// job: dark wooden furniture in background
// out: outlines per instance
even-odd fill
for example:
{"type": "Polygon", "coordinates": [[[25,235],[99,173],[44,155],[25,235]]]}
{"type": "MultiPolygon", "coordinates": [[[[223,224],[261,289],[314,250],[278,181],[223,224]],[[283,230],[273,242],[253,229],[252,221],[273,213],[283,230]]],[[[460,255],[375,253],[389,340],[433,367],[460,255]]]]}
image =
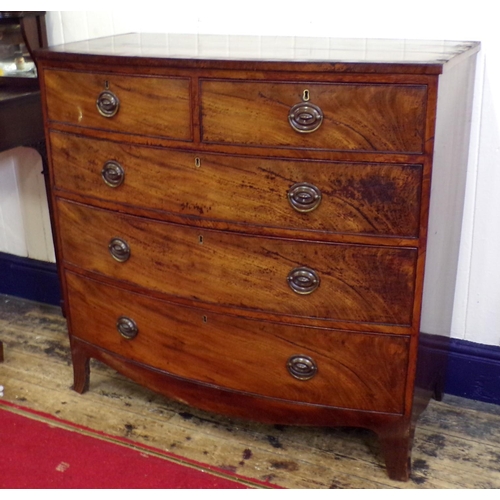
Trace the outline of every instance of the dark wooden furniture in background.
{"type": "Polygon", "coordinates": [[[467,138],[477,43],[314,39],[294,39],[293,45],[276,38],[131,34],[71,44],[37,52],[43,98],[58,263],[69,327],[76,391],[83,392],[89,387],[89,358],[97,358],[149,388],[205,410],[280,424],[367,427],[378,434],[390,478],[407,480],[410,472],[410,453],[415,420],[434,391],[438,396],[444,375],[441,357],[433,363],[418,353],[423,333],[433,334],[433,317],[446,318],[451,312],[434,299],[422,302],[426,264],[426,296],[453,297],[460,230],[467,138]]]}
{"type": "Polygon", "coordinates": [[[33,50],[48,46],[45,23],[45,12],[0,12],[0,49],[6,50],[5,54],[0,53],[0,109],[0,152],[20,146],[38,147],[39,143],[44,143],[43,122],[39,86],[36,69],[30,67],[25,71],[19,70],[10,72],[1,68],[9,62],[14,65],[14,57],[23,57],[22,65],[33,65],[32,55],[33,50]],[[17,45],[19,55],[11,53],[17,45]]]}
{"type": "MultiPolygon", "coordinates": [[[[33,50],[48,47],[45,20],[45,12],[25,11],[0,11],[0,153],[20,146],[33,147],[42,155],[42,162],[46,164],[46,155],[41,100],[37,73],[32,56],[33,50]]],[[[0,341],[0,361],[3,361],[3,347],[0,341]]]]}

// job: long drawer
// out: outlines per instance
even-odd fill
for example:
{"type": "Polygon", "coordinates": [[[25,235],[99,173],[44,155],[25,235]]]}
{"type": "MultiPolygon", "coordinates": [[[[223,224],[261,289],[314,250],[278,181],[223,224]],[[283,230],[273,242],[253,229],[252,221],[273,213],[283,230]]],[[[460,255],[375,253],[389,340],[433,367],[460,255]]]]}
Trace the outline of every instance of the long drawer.
{"type": "Polygon", "coordinates": [[[416,248],[403,248],[340,244],[240,235],[225,231],[205,230],[175,224],[153,221],[58,199],[57,205],[62,242],[62,256],[64,261],[87,270],[174,296],[232,307],[245,308],[285,315],[410,326],[412,318],[417,252],[416,248]]]}
{"type": "Polygon", "coordinates": [[[427,90],[425,85],[333,83],[297,83],[224,80],[205,80],[201,82],[202,140],[208,143],[222,143],[240,145],[323,149],[324,150],[393,152],[422,153],[425,139],[425,121],[427,90]]]}
{"type": "Polygon", "coordinates": [[[408,355],[408,337],[389,336],[290,326],[250,320],[208,313],[202,309],[183,307],[104,285],[66,272],[69,295],[69,311],[72,333],[76,337],[129,359],[178,376],[217,386],[274,398],[355,409],[402,413],[408,355]]]}
{"type": "Polygon", "coordinates": [[[44,76],[48,115],[49,120],[85,127],[141,135],[192,141],[190,97],[190,78],[134,76],[71,71],[45,70],[44,76]]]}
{"type": "Polygon", "coordinates": [[[107,142],[51,131],[50,140],[55,184],[57,188],[94,198],[197,218],[256,226],[297,229],[320,233],[325,232],[371,234],[375,235],[417,237],[419,231],[422,166],[417,165],[284,160],[220,155],[177,151],[107,142]]]}

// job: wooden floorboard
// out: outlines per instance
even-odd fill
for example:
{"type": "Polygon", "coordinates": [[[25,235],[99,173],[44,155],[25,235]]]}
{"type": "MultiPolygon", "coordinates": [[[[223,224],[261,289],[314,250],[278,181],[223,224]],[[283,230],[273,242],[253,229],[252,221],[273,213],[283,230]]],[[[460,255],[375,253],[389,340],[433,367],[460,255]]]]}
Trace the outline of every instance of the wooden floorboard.
{"type": "Polygon", "coordinates": [[[4,342],[5,360],[0,366],[0,385],[4,386],[3,399],[117,436],[121,436],[195,460],[261,480],[269,480],[282,487],[298,489],[473,489],[500,489],[500,407],[446,395],[442,402],[432,401],[420,419],[415,438],[412,476],[406,484],[387,479],[375,435],[363,429],[271,426],[209,414],[166,399],[128,380],[102,364],[92,361],[90,390],[82,396],[71,390],[72,372],[65,321],[58,308],[0,295],[0,340],[4,342]]]}

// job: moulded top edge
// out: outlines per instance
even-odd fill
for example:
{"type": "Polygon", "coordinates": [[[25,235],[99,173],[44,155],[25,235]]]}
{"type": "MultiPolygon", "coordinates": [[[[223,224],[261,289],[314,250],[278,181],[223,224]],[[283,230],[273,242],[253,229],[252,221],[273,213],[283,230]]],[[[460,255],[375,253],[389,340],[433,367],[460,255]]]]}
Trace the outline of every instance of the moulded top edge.
{"type": "Polygon", "coordinates": [[[349,39],[318,37],[227,35],[130,33],[64,44],[39,51],[38,57],[58,59],[61,54],[87,56],[141,58],[177,61],[183,61],[189,65],[210,61],[214,64],[254,62],[311,63],[345,66],[374,64],[373,72],[378,67],[382,72],[385,65],[395,67],[426,66],[429,71],[422,71],[434,74],[440,73],[443,66],[456,57],[477,52],[480,47],[480,42],[397,39],[349,39]]]}

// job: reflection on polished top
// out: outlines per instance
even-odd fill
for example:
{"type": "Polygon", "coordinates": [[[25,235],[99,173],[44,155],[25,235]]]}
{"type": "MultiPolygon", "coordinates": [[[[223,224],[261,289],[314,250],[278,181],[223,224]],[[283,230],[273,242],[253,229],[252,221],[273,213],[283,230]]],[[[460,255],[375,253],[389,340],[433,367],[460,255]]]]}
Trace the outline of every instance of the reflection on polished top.
{"type": "Polygon", "coordinates": [[[428,65],[427,72],[436,73],[441,72],[441,67],[461,55],[469,55],[479,50],[480,42],[414,40],[366,39],[348,39],[316,37],[288,37],[237,35],[161,34],[141,33],[132,33],[65,44],[49,49],[55,57],[57,53],[90,54],[94,55],[189,60],[232,61],[281,61],[294,63],[321,62],[329,64],[381,64],[404,65],[407,71],[411,65],[428,65]]]}

